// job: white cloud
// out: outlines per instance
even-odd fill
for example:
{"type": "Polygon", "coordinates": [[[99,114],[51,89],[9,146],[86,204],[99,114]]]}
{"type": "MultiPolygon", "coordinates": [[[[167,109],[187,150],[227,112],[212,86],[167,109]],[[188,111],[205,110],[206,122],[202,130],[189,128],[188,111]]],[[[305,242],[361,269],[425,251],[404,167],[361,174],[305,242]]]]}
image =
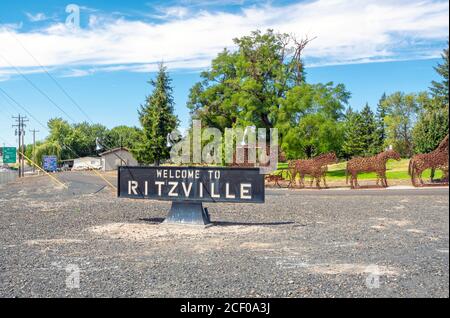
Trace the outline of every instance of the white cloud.
{"type": "Polygon", "coordinates": [[[92,74],[96,71],[94,69],[90,69],[86,70],[82,69],[71,69],[66,71],[60,76],[63,77],[84,77],[92,74]]]}
{"type": "Polygon", "coordinates": [[[2,74],[0,71],[0,82],[7,81],[10,79],[10,76],[6,74],[2,74]]]}
{"type": "Polygon", "coordinates": [[[25,13],[28,18],[30,22],[37,22],[44,21],[50,19],[43,13],[38,13],[34,14],[27,12],[25,13]]]}
{"type": "MultiPolygon", "coordinates": [[[[408,1],[378,0],[317,0],[277,7],[269,5],[247,7],[238,13],[202,11],[189,14],[178,7],[165,12],[178,18],[157,23],[119,19],[104,19],[90,18],[90,28],[70,32],[62,22],[46,28],[27,32],[20,32],[14,29],[5,30],[0,27],[0,52],[15,66],[33,68],[37,63],[21,47],[16,38],[45,66],[70,70],[85,67],[100,71],[128,70],[133,71],[147,71],[155,69],[155,62],[164,61],[173,69],[191,69],[207,67],[213,57],[225,47],[233,48],[233,38],[249,34],[252,30],[272,28],[281,32],[293,33],[300,37],[306,35],[318,37],[305,49],[305,57],[313,66],[438,57],[442,47],[435,46],[436,40],[440,43],[448,38],[449,5],[447,1],[416,0],[408,1]]],[[[0,58],[0,69],[9,67],[0,58]]],[[[77,76],[83,73],[75,72],[77,76]]]]}
{"type": "Polygon", "coordinates": [[[176,18],[180,19],[184,18],[188,16],[190,12],[188,8],[187,7],[179,6],[171,6],[167,7],[159,7],[155,9],[161,14],[153,15],[150,16],[156,18],[161,19],[165,19],[176,18]]]}

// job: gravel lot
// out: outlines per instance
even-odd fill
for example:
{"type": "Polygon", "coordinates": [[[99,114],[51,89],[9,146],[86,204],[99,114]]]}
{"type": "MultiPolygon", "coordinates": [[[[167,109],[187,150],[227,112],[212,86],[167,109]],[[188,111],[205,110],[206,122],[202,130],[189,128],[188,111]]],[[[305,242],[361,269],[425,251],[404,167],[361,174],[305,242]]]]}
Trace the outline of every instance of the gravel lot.
{"type": "Polygon", "coordinates": [[[360,190],[352,191],[271,189],[267,192],[265,205],[239,204],[207,204],[215,226],[207,228],[169,226],[160,224],[170,207],[170,202],[161,202],[118,199],[111,189],[103,186],[102,181],[86,172],[58,175],[70,185],[69,190],[58,188],[46,177],[33,177],[0,187],[0,297],[312,297],[449,297],[449,189],[389,190],[360,190]],[[77,268],[80,280],[77,287],[77,268]]]}

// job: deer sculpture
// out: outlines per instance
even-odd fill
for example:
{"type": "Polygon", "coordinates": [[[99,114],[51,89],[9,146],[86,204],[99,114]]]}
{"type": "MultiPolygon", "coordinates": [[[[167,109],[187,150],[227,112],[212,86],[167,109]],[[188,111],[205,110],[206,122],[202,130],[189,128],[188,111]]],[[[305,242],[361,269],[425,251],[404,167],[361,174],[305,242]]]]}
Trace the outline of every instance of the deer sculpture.
{"type": "Polygon", "coordinates": [[[382,152],[377,155],[369,157],[356,157],[348,161],[346,171],[346,182],[348,185],[349,174],[350,176],[350,184],[352,189],[360,187],[358,183],[357,177],[358,173],[365,172],[375,172],[377,175],[377,179],[376,184],[379,185],[380,180],[383,187],[387,187],[386,168],[386,164],[389,159],[394,159],[398,161],[401,159],[400,154],[393,150],[389,150],[382,152]]]}
{"type": "Polygon", "coordinates": [[[332,153],[323,154],[316,157],[312,159],[301,160],[297,160],[289,162],[289,167],[293,184],[296,184],[296,179],[297,173],[300,177],[300,187],[303,188],[305,187],[304,180],[306,175],[311,176],[310,186],[312,186],[315,178],[316,182],[316,187],[320,190],[320,181],[323,180],[324,186],[327,187],[326,180],[326,173],[328,170],[328,165],[337,162],[337,157],[335,153],[331,152],[332,153]]]}
{"type": "Polygon", "coordinates": [[[449,150],[449,135],[447,135],[441,142],[435,150],[429,153],[425,154],[418,154],[414,156],[410,161],[408,171],[411,178],[412,183],[415,187],[419,186],[416,181],[417,176],[420,182],[420,186],[424,186],[424,182],[422,178],[422,174],[425,170],[430,168],[442,170],[444,173],[443,180],[448,182],[449,150]]]}

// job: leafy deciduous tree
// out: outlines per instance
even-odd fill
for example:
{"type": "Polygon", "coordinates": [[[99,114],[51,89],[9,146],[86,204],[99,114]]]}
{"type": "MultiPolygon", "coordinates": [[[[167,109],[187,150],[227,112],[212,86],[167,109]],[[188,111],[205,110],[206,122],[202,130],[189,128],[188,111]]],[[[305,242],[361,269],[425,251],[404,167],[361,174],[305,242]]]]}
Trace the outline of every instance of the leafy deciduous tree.
{"type": "Polygon", "coordinates": [[[393,146],[403,157],[411,157],[414,151],[413,144],[412,130],[418,115],[423,109],[423,105],[427,97],[427,93],[411,94],[407,94],[400,92],[396,92],[386,97],[386,99],[382,102],[383,106],[386,111],[385,121],[386,127],[386,143],[393,146]]]}

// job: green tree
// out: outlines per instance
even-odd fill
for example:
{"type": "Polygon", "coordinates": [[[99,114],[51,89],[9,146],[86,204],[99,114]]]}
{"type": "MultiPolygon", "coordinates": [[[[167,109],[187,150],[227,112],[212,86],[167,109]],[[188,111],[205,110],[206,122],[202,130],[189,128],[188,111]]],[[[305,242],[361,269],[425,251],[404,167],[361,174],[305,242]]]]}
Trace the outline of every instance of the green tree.
{"type": "Polygon", "coordinates": [[[355,156],[360,156],[364,155],[367,150],[366,141],[366,137],[363,131],[364,122],[362,117],[360,113],[352,110],[352,108],[349,108],[345,115],[344,130],[342,148],[343,155],[348,159],[355,156]]]}
{"type": "Polygon", "coordinates": [[[343,137],[342,124],[335,121],[319,113],[308,114],[301,118],[298,125],[287,131],[282,146],[288,159],[306,158],[310,158],[320,154],[332,151],[339,154],[343,137]]]}
{"type": "Polygon", "coordinates": [[[375,115],[368,104],[367,102],[365,106],[360,113],[362,123],[361,130],[362,137],[364,142],[365,152],[364,150],[364,155],[372,155],[377,152],[376,148],[377,148],[376,140],[377,126],[375,115]]]}
{"type": "Polygon", "coordinates": [[[286,34],[280,34],[269,30],[265,33],[257,31],[234,41],[238,48],[234,53],[224,49],[212,62],[211,69],[201,74],[202,80],[192,87],[187,105],[194,119],[201,119],[204,126],[215,127],[223,131],[225,128],[234,127],[254,126],[264,128],[279,128],[279,141],[289,158],[309,157],[324,151],[339,149],[336,143],[342,139],[342,131],[337,128],[350,95],[342,84],[336,85],[332,83],[311,85],[306,83],[303,63],[301,57],[302,51],[310,40],[295,41],[296,39],[286,34]]]}
{"type": "Polygon", "coordinates": [[[140,128],[121,125],[123,126],[118,126],[111,129],[107,131],[104,139],[102,145],[103,143],[106,148],[110,149],[122,147],[129,149],[133,152],[137,144],[142,141],[142,132],[140,128]]]}
{"type": "Polygon", "coordinates": [[[334,151],[337,153],[340,151],[343,134],[342,125],[340,121],[343,116],[343,110],[349,98],[349,94],[345,89],[343,84],[333,85],[333,83],[321,84],[313,84],[304,83],[294,87],[286,93],[286,98],[280,101],[280,106],[278,112],[278,121],[276,126],[283,137],[281,145],[288,158],[292,159],[299,158],[309,158],[325,152],[334,151]]]}
{"type": "MultiPolygon", "coordinates": [[[[34,145],[32,144],[27,144],[25,147],[25,156],[29,158],[34,161],[33,156],[34,158],[34,151],[33,153],[34,145]]],[[[36,149],[44,143],[43,141],[36,141],[36,149]]],[[[31,167],[32,163],[27,159],[26,160],[27,162],[31,167]]],[[[42,162],[38,160],[37,161],[37,157],[35,163],[39,164],[42,162]]]]}
{"type": "Polygon", "coordinates": [[[57,149],[59,153],[58,155],[60,160],[69,159],[78,157],[91,156],[97,155],[96,146],[96,139],[98,138],[103,139],[108,131],[105,126],[98,124],[90,124],[86,122],[71,125],[66,121],[60,118],[53,118],[48,121],[49,134],[44,143],[44,144],[51,144],[41,148],[49,150],[57,149]]]}
{"type": "Polygon", "coordinates": [[[49,129],[49,134],[44,144],[41,148],[41,151],[46,152],[45,155],[55,155],[57,154],[47,153],[47,151],[51,151],[53,149],[58,152],[58,158],[62,160],[72,158],[74,157],[73,151],[72,151],[66,146],[67,142],[67,138],[72,135],[73,131],[73,127],[66,121],[60,118],[53,118],[48,121],[47,125],[49,129]],[[44,145],[49,144],[51,145],[44,145]]]}
{"type": "Polygon", "coordinates": [[[386,111],[385,121],[386,127],[386,144],[391,145],[404,157],[411,157],[414,152],[414,147],[413,143],[412,130],[418,116],[423,110],[425,101],[427,100],[427,93],[411,94],[407,94],[400,92],[396,92],[386,97],[382,104],[386,111]]]}
{"type": "Polygon", "coordinates": [[[385,124],[386,110],[383,105],[387,97],[384,92],[378,103],[375,117],[376,131],[375,129],[371,152],[374,154],[379,153],[383,151],[385,147],[386,135],[386,129],[385,124]]]}
{"type": "Polygon", "coordinates": [[[442,55],[443,59],[443,63],[434,68],[442,78],[441,82],[432,81],[431,93],[431,97],[424,95],[421,100],[424,110],[419,119],[414,129],[414,135],[415,151],[418,153],[426,153],[435,149],[443,138],[448,134],[448,114],[449,110],[448,95],[448,47],[442,55]]]}
{"type": "Polygon", "coordinates": [[[106,127],[102,125],[98,124],[90,124],[86,122],[72,125],[72,131],[65,140],[66,147],[63,146],[63,149],[67,148],[69,149],[71,158],[75,156],[82,157],[88,156],[92,156],[97,154],[96,146],[96,142],[97,138],[103,140],[106,135],[107,131],[106,127]]]}
{"type": "Polygon", "coordinates": [[[277,127],[280,103],[290,89],[305,82],[305,77],[301,55],[303,48],[307,45],[308,40],[298,42],[288,34],[280,34],[269,30],[265,33],[256,30],[249,35],[233,40],[238,49],[234,52],[226,50],[220,53],[212,62],[211,68],[201,74],[202,80],[191,89],[187,106],[191,111],[193,118],[201,119],[204,125],[215,127],[223,130],[230,127],[253,125],[257,127],[273,128],[277,127]]]}
{"type": "Polygon", "coordinates": [[[62,148],[60,144],[58,142],[54,141],[47,141],[36,147],[36,163],[40,165],[44,164],[43,163],[43,157],[48,155],[52,155],[56,156],[59,160],[62,160],[62,148]]]}
{"type": "Polygon", "coordinates": [[[428,110],[421,114],[420,118],[414,128],[413,133],[414,143],[415,147],[414,148],[416,153],[428,153],[434,150],[449,132],[449,124],[448,117],[449,113],[448,108],[440,108],[436,109],[432,109],[428,110]]]}
{"type": "Polygon", "coordinates": [[[167,72],[167,68],[161,63],[159,67],[159,71],[156,79],[149,82],[154,88],[152,94],[147,97],[145,104],[140,107],[139,114],[140,122],[143,128],[143,140],[136,145],[137,160],[141,163],[159,165],[162,160],[169,158],[170,150],[167,146],[167,135],[177,127],[178,123],[177,117],[173,114],[174,108],[174,103],[172,93],[171,80],[167,72]]]}
{"type": "Polygon", "coordinates": [[[449,53],[448,42],[447,47],[443,52],[441,56],[443,61],[435,67],[435,71],[442,77],[441,81],[432,81],[430,89],[431,93],[433,97],[438,99],[443,102],[441,103],[448,106],[449,104],[449,53]]]}
{"type": "MultiPolygon", "coordinates": [[[[427,153],[433,151],[439,144],[444,137],[448,134],[449,128],[448,120],[449,108],[449,83],[448,78],[449,56],[448,47],[444,51],[442,55],[443,62],[435,67],[436,72],[440,75],[442,79],[440,82],[432,81],[432,86],[430,87],[431,95],[431,99],[426,96],[423,98],[424,108],[424,112],[421,114],[413,132],[414,146],[415,153],[427,153]]],[[[431,173],[431,180],[434,176],[434,168],[431,173]]]]}

